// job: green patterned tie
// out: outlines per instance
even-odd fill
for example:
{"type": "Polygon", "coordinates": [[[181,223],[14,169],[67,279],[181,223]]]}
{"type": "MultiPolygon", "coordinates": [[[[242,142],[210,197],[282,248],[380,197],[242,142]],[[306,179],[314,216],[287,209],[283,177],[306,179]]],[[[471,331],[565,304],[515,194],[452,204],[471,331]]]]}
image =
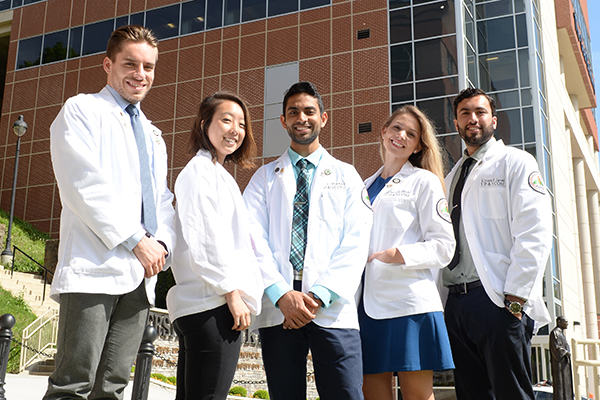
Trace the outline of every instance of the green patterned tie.
{"type": "Polygon", "coordinates": [[[299,272],[302,271],[306,246],[306,241],[309,209],[308,186],[309,176],[307,166],[308,161],[305,159],[300,159],[296,164],[300,169],[297,179],[297,191],[294,198],[291,244],[290,261],[294,269],[299,272]]]}

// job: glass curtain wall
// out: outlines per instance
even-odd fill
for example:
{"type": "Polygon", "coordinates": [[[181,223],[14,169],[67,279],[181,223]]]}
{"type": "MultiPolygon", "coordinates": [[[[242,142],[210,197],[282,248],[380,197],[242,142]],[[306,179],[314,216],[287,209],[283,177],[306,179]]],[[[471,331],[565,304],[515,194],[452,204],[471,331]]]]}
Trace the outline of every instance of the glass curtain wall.
{"type": "MultiPolygon", "coordinates": [[[[424,110],[435,121],[440,142],[446,153],[449,169],[461,156],[462,144],[453,124],[452,101],[460,89],[468,86],[481,88],[496,99],[498,123],[496,138],[503,140],[506,145],[517,147],[529,152],[537,159],[551,195],[554,199],[549,139],[544,60],[540,23],[539,0],[389,0],[390,94],[392,110],[410,103],[424,110]]],[[[555,318],[561,311],[560,273],[557,263],[556,230],[548,277],[544,285],[544,293],[551,315],[555,318]]],[[[539,334],[548,334],[546,329],[539,334]]]]}

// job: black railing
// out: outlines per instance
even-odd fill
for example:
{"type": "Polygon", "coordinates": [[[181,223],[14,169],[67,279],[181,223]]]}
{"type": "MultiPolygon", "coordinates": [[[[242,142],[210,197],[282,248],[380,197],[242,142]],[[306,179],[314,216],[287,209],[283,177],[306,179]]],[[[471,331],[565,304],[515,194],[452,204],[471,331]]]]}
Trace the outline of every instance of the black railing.
{"type": "Polygon", "coordinates": [[[45,301],[45,297],[47,280],[49,274],[53,276],[53,272],[49,270],[26,253],[15,245],[13,247],[13,256],[11,268],[11,277],[13,276],[15,261],[16,256],[18,251],[19,252],[36,264],[43,270],[43,293],[42,302],[45,301]]]}

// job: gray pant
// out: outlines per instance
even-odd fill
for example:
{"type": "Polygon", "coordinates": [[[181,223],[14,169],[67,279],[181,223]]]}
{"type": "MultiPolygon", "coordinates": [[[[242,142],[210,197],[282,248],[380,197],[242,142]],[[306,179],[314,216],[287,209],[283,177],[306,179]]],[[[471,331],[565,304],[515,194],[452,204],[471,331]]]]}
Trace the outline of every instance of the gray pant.
{"type": "Polygon", "coordinates": [[[122,295],[114,295],[79,293],[60,294],[60,309],[55,372],[49,378],[49,384],[44,400],[65,399],[123,399],[124,390],[129,381],[131,369],[141,342],[149,308],[144,282],[133,292],[122,295]]]}

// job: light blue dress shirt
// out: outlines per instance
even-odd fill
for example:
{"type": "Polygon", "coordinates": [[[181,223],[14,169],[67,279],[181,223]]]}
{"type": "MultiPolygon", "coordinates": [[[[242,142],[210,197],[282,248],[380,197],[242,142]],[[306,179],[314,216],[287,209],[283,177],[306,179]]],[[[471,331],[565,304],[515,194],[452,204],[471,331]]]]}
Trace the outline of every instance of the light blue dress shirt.
{"type": "MultiPolygon", "coordinates": [[[[310,290],[322,303],[324,308],[328,308],[333,303],[340,297],[335,293],[322,285],[315,285],[310,290]]],[[[265,289],[266,294],[273,304],[277,307],[277,301],[286,293],[293,290],[287,282],[278,282],[265,289]]],[[[319,148],[308,156],[305,157],[308,162],[307,167],[309,174],[309,196],[315,171],[320,163],[324,150],[322,146],[319,146],[319,148]]],[[[296,164],[300,159],[304,158],[290,148],[289,147],[288,152],[289,157],[290,157],[296,179],[297,179],[300,169],[296,164]]]]}

